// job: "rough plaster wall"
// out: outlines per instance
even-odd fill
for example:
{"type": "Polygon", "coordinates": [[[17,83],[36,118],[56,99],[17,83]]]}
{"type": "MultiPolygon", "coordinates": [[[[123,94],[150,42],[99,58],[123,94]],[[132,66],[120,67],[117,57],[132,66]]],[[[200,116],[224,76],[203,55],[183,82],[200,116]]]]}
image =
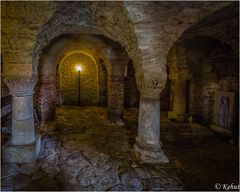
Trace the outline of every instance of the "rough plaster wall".
{"type": "Polygon", "coordinates": [[[80,88],[81,104],[84,105],[97,105],[98,103],[99,96],[98,95],[98,70],[96,65],[93,61],[92,59],[85,55],[81,54],[73,54],[67,57],[66,57],[60,65],[60,88],[62,99],[64,105],[78,105],[78,73],[76,70],[75,66],[79,64],[82,66],[82,70],[80,76],[80,88]]]}
{"type": "Polygon", "coordinates": [[[32,62],[33,50],[37,35],[43,23],[45,23],[49,18],[55,7],[55,3],[51,2],[29,2],[25,1],[19,2],[6,2],[1,2],[1,46],[3,58],[5,65],[3,70],[5,74],[32,74],[32,62]]]}

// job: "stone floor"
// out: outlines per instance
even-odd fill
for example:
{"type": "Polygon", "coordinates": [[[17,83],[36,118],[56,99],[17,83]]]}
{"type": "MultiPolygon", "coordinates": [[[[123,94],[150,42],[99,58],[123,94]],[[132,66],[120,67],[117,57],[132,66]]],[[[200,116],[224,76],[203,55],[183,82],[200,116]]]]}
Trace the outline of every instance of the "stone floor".
{"type": "Polygon", "coordinates": [[[7,163],[2,163],[2,190],[53,190],[57,191],[64,190],[83,191],[96,190],[129,191],[150,190],[155,191],[164,190],[214,190],[215,183],[238,183],[238,148],[230,144],[223,138],[213,133],[207,129],[196,124],[191,124],[175,123],[168,121],[165,114],[161,112],[161,138],[164,150],[171,161],[169,164],[163,165],[140,164],[133,156],[132,149],[137,132],[137,119],[138,110],[133,108],[125,110],[124,117],[126,124],[123,128],[108,121],[106,117],[106,109],[98,107],[59,107],[57,110],[57,118],[56,125],[52,124],[42,129],[48,131],[43,132],[41,151],[36,162],[23,164],[7,163]],[[52,127],[56,127],[55,131],[52,127]]]}

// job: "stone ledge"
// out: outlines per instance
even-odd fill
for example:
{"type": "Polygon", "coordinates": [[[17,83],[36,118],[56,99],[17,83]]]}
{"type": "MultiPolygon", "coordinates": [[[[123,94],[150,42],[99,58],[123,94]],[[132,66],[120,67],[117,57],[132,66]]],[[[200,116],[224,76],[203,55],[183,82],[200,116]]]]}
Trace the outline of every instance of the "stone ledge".
{"type": "Polygon", "coordinates": [[[216,125],[211,124],[210,126],[210,130],[211,129],[216,132],[227,136],[232,136],[232,131],[221,127],[216,125]]]}
{"type": "Polygon", "coordinates": [[[22,163],[30,162],[34,162],[36,159],[39,153],[41,146],[41,136],[38,136],[32,144],[26,145],[13,145],[8,142],[3,148],[2,153],[3,162],[22,163]]]}

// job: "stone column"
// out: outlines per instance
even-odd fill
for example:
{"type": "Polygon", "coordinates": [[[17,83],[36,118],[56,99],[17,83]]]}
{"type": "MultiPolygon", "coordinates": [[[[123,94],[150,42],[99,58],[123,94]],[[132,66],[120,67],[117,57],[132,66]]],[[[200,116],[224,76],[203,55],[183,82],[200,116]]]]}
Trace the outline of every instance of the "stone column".
{"type": "Polygon", "coordinates": [[[34,125],[33,106],[33,92],[36,80],[36,76],[25,76],[5,76],[4,81],[10,90],[12,97],[13,102],[12,107],[12,133],[11,140],[4,146],[3,151],[3,161],[20,163],[27,162],[31,162],[35,160],[39,152],[40,148],[40,137],[36,137],[34,125]]]}
{"type": "Polygon", "coordinates": [[[124,70],[129,60],[128,56],[125,50],[121,48],[113,49],[112,50],[111,48],[107,50],[107,55],[109,56],[109,60],[111,64],[111,74],[108,76],[110,80],[109,82],[108,91],[108,115],[111,121],[115,122],[119,125],[123,126],[124,124],[123,120],[124,104],[124,70]]]}
{"type": "Polygon", "coordinates": [[[55,119],[55,114],[57,95],[56,82],[56,78],[51,76],[42,76],[44,77],[40,77],[39,81],[37,84],[36,93],[37,113],[38,114],[41,125],[44,125],[48,123],[46,122],[54,121],[55,119]]]}
{"type": "Polygon", "coordinates": [[[123,115],[124,107],[124,77],[120,75],[111,75],[110,77],[111,79],[110,84],[110,88],[111,92],[109,93],[108,102],[108,115],[110,119],[114,122],[119,122],[117,123],[122,124],[123,115]]]}
{"type": "Polygon", "coordinates": [[[149,76],[144,78],[144,80],[140,83],[138,83],[141,95],[140,98],[139,114],[138,129],[138,135],[136,139],[136,142],[134,146],[134,151],[137,158],[144,162],[149,163],[165,163],[169,162],[168,158],[166,157],[161,148],[160,135],[160,94],[163,89],[165,84],[163,80],[158,80],[155,74],[149,74],[149,76]]]}
{"type": "Polygon", "coordinates": [[[174,91],[173,102],[173,111],[171,112],[169,112],[169,118],[176,119],[177,121],[182,122],[186,120],[186,114],[187,96],[187,80],[185,79],[175,79],[174,91]]]}

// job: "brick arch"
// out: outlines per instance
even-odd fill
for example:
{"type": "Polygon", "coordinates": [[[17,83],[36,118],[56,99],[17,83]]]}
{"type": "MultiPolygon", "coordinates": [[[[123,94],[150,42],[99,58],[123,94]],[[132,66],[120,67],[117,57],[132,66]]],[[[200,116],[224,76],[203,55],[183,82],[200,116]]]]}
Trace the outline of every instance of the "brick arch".
{"type": "Polygon", "coordinates": [[[202,65],[199,66],[194,64],[195,62],[194,63],[195,56],[199,56],[197,57],[202,58],[205,56],[210,54],[211,50],[216,48],[220,46],[225,47],[225,52],[227,52],[231,53],[232,49],[230,45],[221,41],[221,40],[211,36],[201,35],[197,35],[188,39],[184,36],[177,40],[173,45],[170,50],[168,54],[167,61],[168,59],[167,65],[169,69],[169,78],[172,79],[177,78],[181,78],[181,76],[188,77],[186,78],[191,79],[193,75],[198,75],[200,74],[202,65]],[[196,49],[193,48],[195,47],[196,49]]]}
{"type": "Polygon", "coordinates": [[[40,56],[45,47],[49,45],[52,40],[61,35],[72,33],[79,34],[102,35],[116,42],[117,42],[125,48],[128,54],[133,61],[135,69],[138,73],[142,72],[140,51],[138,47],[133,25],[128,16],[123,3],[117,2],[119,6],[111,3],[107,4],[103,4],[100,2],[94,2],[90,3],[82,2],[69,2],[67,3],[61,2],[54,14],[41,28],[38,35],[34,48],[32,61],[33,65],[33,73],[36,74],[38,73],[38,68],[40,56]],[[101,14],[105,11],[101,9],[113,10],[117,8],[120,11],[112,13],[117,15],[116,17],[110,18],[104,18],[106,19],[110,19],[108,23],[102,19],[103,17],[101,14]]]}
{"type": "Polygon", "coordinates": [[[98,65],[94,57],[90,54],[84,51],[80,50],[76,50],[74,51],[68,52],[63,55],[60,59],[60,62],[58,62],[56,68],[57,68],[56,71],[56,75],[59,75],[59,69],[61,65],[67,57],[71,56],[73,54],[82,54],[88,56],[90,59],[91,57],[91,59],[96,66],[98,70],[98,65]]]}
{"type": "Polygon", "coordinates": [[[99,67],[94,58],[89,54],[83,51],[75,51],[65,55],[61,60],[58,66],[57,73],[57,77],[59,80],[58,84],[62,101],[62,104],[66,105],[77,105],[81,103],[81,105],[98,105],[99,101],[99,85],[100,87],[99,80],[99,67]],[[82,68],[81,75],[81,81],[79,80],[80,85],[81,83],[81,92],[78,92],[76,88],[78,84],[76,83],[79,77],[77,72],[75,68],[76,64],[72,62],[72,59],[79,59],[79,58],[83,59],[87,59],[88,63],[81,63],[82,68]],[[78,94],[82,93],[81,94],[81,102],[77,100],[78,94]]]}
{"type": "Polygon", "coordinates": [[[40,56],[40,58],[38,68],[38,73],[39,75],[43,75],[47,73],[51,73],[52,75],[56,75],[56,72],[57,66],[63,57],[72,52],[76,51],[76,50],[84,52],[85,54],[89,54],[91,58],[99,58],[103,60],[105,64],[109,74],[111,73],[111,67],[107,53],[105,51],[105,47],[107,46],[111,46],[111,44],[107,45],[103,38],[98,36],[92,35],[86,35],[74,34],[70,34],[62,35],[52,40],[50,44],[46,47],[45,47],[40,56]],[[51,59],[51,62],[46,63],[46,60],[48,60],[51,59]]]}
{"type": "MultiPolygon", "coordinates": [[[[44,124],[55,119],[55,111],[56,105],[58,105],[62,104],[61,100],[60,83],[59,66],[60,67],[63,60],[73,54],[79,53],[88,56],[92,60],[95,65],[97,69],[99,72],[98,68],[100,68],[99,63],[95,60],[100,58],[95,58],[89,53],[85,51],[79,50],[73,50],[75,51],[70,50],[66,52],[65,53],[63,49],[63,52],[58,59],[53,61],[53,67],[47,68],[50,69],[52,74],[50,75],[48,74],[49,70],[41,70],[41,72],[39,75],[39,80],[36,86],[36,96],[35,100],[37,108],[38,115],[40,116],[40,121],[44,124]]],[[[106,74],[106,78],[101,81],[107,81],[104,83],[108,84],[109,82],[107,68],[105,64],[106,74]]],[[[99,104],[101,105],[105,105],[103,104],[108,102],[106,101],[107,97],[106,95],[106,99],[103,99],[102,104],[100,101],[99,104]]],[[[45,64],[46,63],[42,62],[39,67],[41,67],[41,65],[45,65],[45,64]]],[[[50,57],[49,55],[45,55],[45,57],[50,57]]],[[[99,94],[99,90],[97,90],[98,95],[99,94]]],[[[46,65],[50,66],[47,62],[46,65]]],[[[106,93],[108,90],[106,87],[106,93]]],[[[99,85],[96,87],[99,88],[99,85]]],[[[105,92],[104,94],[107,95],[105,92]]]]}

